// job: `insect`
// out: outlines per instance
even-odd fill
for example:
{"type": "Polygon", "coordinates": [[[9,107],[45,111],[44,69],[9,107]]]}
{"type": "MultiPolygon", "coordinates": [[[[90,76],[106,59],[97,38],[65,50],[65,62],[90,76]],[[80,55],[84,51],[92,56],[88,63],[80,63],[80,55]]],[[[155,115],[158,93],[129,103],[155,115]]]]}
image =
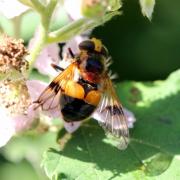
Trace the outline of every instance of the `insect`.
{"type": "Polygon", "coordinates": [[[126,119],[123,110],[122,106],[117,96],[112,82],[108,73],[108,65],[110,60],[109,55],[107,48],[103,45],[101,41],[95,38],[83,41],[79,45],[79,53],[75,55],[69,47],[69,55],[71,56],[72,62],[68,67],[64,69],[56,65],[53,65],[54,68],[62,72],[58,75],[41,94],[38,99],[34,103],[38,103],[37,107],[41,106],[43,110],[52,110],[58,107],[65,122],[70,122],[81,121],[86,119],[92,116],[98,119],[100,119],[99,123],[107,133],[111,134],[119,140],[121,148],[126,148],[128,144],[129,137],[129,133],[126,119]]]}

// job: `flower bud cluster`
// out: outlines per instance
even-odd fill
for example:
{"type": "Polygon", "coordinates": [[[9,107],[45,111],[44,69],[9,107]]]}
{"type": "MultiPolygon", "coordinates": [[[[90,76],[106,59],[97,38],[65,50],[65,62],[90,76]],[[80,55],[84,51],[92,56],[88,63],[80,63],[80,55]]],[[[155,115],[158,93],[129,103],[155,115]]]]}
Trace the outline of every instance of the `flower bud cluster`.
{"type": "Polygon", "coordinates": [[[28,63],[25,59],[24,57],[27,55],[27,51],[23,44],[23,41],[21,40],[16,40],[6,35],[4,35],[0,37],[0,77],[6,78],[10,78],[10,74],[20,72],[17,74],[21,75],[25,73],[25,72],[28,68],[28,63]]]}

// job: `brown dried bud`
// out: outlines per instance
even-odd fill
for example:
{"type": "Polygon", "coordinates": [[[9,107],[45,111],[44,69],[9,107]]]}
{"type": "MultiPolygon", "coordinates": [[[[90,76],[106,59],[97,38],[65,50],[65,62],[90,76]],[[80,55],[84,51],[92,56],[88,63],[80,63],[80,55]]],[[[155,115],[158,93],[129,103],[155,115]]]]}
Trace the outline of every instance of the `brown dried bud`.
{"type": "Polygon", "coordinates": [[[27,50],[23,44],[23,40],[17,40],[10,37],[6,35],[4,35],[0,37],[0,74],[11,79],[12,78],[8,75],[14,73],[14,70],[22,75],[28,68],[28,63],[25,59],[24,57],[28,54],[27,50]]]}

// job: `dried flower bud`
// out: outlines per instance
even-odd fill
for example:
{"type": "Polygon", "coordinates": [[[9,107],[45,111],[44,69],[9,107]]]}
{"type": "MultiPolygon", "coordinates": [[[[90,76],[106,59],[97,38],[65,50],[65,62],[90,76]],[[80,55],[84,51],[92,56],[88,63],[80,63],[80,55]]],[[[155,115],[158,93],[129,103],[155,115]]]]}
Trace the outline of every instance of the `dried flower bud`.
{"type": "Polygon", "coordinates": [[[26,54],[27,56],[27,51],[23,44],[23,41],[21,40],[16,40],[12,38],[5,35],[4,35],[0,37],[0,79],[8,78],[9,79],[16,79],[20,77],[24,76],[24,74],[28,68],[28,63],[24,58],[26,54]]]}

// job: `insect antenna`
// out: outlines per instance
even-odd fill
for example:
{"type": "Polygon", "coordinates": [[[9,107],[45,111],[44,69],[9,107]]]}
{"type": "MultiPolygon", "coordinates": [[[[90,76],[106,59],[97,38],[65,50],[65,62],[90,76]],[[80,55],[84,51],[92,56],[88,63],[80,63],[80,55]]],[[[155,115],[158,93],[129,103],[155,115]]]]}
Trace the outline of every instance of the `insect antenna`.
{"type": "Polygon", "coordinates": [[[71,49],[72,48],[68,48],[69,53],[72,58],[76,57],[75,56],[71,49]]]}

